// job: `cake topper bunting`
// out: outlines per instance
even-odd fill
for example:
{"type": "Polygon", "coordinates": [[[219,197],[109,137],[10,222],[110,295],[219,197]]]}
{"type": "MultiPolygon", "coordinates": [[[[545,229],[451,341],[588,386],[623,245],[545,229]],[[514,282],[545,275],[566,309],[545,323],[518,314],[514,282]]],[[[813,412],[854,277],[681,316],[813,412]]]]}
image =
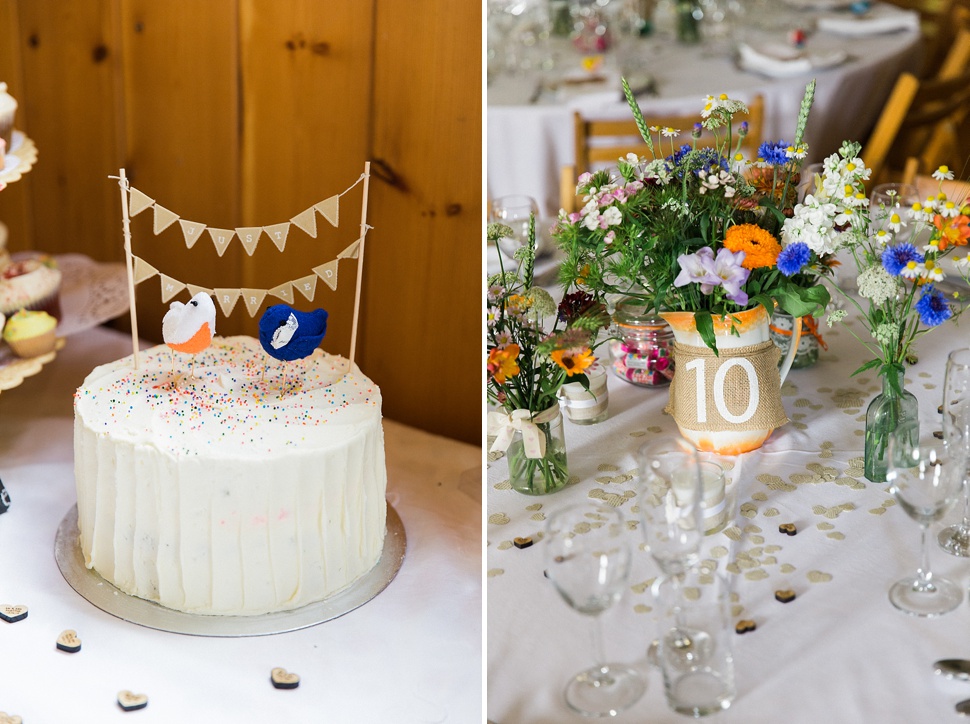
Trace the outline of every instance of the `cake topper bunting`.
{"type": "Polygon", "coordinates": [[[366,223],[370,169],[370,162],[365,162],[364,173],[347,189],[309,207],[286,222],[268,225],[225,229],[181,218],[178,214],[157,203],[153,198],[129,184],[123,168],[117,177],[122,195],[123,229],[129,285],[134,367],[138,367],[137,313],[134,286],[158,275],[161,281],[161,299],[165,304],[187,287],[194,297],[201,292],[215,297],[215,302],[224,315],[229,316],[241,296],[250,316],[255,316],[268,294],[289,303],[295,302],[295,288],[309,301],[313,301],[319,277],[335,292],[337,285],[338,261],[345,259],[357,259],[357,271],[349,361],[350,368],[354,364],[359,316],[364,241],[369,227],[366,223]],[[178,220],[186,248],[192,249],[206,230],[220,258],[234,238],[238,237],[247,254],[252,256],[265,233],[280,252],[284,251],[291,224],[313,238],[317,237],[316,213],[322,215],[334,229],[338,227],[340,198],[363,182],[360,236],[337,254],[336,258],[312,268],[312,272],[266,289],[238,288],[212,288],[179,280],[166,274],[132,252],[130,218],[151,207],[153,211],[153,233],[159,235],[178,220]]]}

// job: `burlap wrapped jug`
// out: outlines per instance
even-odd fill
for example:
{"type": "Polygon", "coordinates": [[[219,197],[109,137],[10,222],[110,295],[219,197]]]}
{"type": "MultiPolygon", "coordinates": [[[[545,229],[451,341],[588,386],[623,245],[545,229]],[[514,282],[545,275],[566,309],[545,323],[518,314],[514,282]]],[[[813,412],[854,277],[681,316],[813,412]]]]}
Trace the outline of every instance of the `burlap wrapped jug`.
{"type": "Polygon", "coordinates": [[[667,411],[672,415],[682,434],[700,450],[730,455],[746,452],[760,447],[775,429],[788,422],[781,400],[781,385],[787,375],[798,346],[800,319],[793,332],[793,342],[779,371],[780,350],[769,338],[769,316],[761,306],[723,318],[713,318],[718,355],[707,347],[698,333],[692,312],[666,312],[661,315],[672,328],[675,340],[673,355],[676,372],[671,384],[667,411]]]}

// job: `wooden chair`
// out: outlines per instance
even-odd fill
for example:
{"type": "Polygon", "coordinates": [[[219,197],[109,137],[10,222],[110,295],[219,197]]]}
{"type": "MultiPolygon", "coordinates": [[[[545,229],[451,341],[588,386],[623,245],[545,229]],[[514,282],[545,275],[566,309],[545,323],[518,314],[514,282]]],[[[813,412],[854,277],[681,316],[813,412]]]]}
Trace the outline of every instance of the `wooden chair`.
{"type": "MultiPolygon", "coordinates": [[[[560,202],[563,209],[574,212],[577,208],[576,187],[578,176],[585,172],[615,165],[617,159],[631,152],[642,156],[648,151],[634,120],[607,120],[587,119],[577,112],[574,116],[575,142],[575,164],[562,167],[560,181],[560,202]]],[[[748,105],[748,115],[735,116],[734,133],[741,121],[748,121],[748,131],[741,145],[749,157],[754,156],[761,142],[764,112],[764,97],[758,94],[748,105]]],[[[694,124],[701,119],[696,115],[678,116],[644,116],[647,126],[669,127],[679,129],[681,133],[677,140],[678,144],[691,143],[691,134],[694,124]]],[[[714,134],[706,130],[697,143],[698,147],[714,146],[714,134]]]]}
{"type": "MultiPolygon", "coordinates": [[[[920,82],[913,74],[905,73],[899,77],[861,154],[863,160],[872,171],[870,185],[886,180],[892,169],[902,169],[909,158],[918,158],[918,173],[929,173],[939,165],[946,164],[958,169],[967,161],[969,149],[963,128],[967,120],[967,106],[970,102],[970,70],[964,69],[960,75],[920,82]]],[[[970,43],[970,31],[961,31],[959,37],[970,43]]]]}

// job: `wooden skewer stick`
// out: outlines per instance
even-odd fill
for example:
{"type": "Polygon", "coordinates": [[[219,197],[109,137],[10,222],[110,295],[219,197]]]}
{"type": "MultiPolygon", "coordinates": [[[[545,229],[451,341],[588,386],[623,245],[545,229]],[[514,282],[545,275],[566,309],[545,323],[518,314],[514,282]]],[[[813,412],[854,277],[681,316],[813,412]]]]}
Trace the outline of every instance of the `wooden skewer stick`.
{"type": "Polygon", "coordinates": [[[348,372],[352,370],[355,361],[356,345],[358,326],[364,256],[364,251],[367,228],[366,220],[367,214],[370,168],[370,162],[366,160],[364,170],[360,234],[360,243],[358,247],[357,272],[350,352],[348,372]]]}
{"type": "Polygon", "coordinates": [[[121,167],[118,179],[121,192],[121,199],[123,218],[124,247],[126,259],[131,325],[134,369],[138,369],[139,365],[138,350],[138,337],[137,314],[135,296],[135,287],[133,277],[133,256],[131,246],[131,239],[128,196],[129,198],[129,189],[125,169],[121,167]]]}

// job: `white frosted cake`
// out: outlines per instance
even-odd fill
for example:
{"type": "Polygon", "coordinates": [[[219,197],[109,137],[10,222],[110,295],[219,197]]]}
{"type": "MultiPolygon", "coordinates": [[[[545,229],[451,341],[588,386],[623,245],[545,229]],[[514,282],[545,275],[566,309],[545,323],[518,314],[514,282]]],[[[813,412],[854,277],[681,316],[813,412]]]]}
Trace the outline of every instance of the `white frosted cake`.
{"type": "Polygon", "coordinates": [[[381,556],[386,523],[386,478],[379,388],[356,368],[345,374],[347,360],[317,350],[310,358],[286,365],[267,357],[256,340],[248,337],[215,338],[209,347],[193,358],[191,377],[188,356],[174,355],[180,379],[174,384],[172,351],[163,344],[140,353],[137,371],[130,357],[95,368],[75,394],[75,466],[81,551],[87,566],[124,592],[182,611],[205,614],[250,615],[296,608],[320,600],[344,588],[373,568],[381,556]]]}

